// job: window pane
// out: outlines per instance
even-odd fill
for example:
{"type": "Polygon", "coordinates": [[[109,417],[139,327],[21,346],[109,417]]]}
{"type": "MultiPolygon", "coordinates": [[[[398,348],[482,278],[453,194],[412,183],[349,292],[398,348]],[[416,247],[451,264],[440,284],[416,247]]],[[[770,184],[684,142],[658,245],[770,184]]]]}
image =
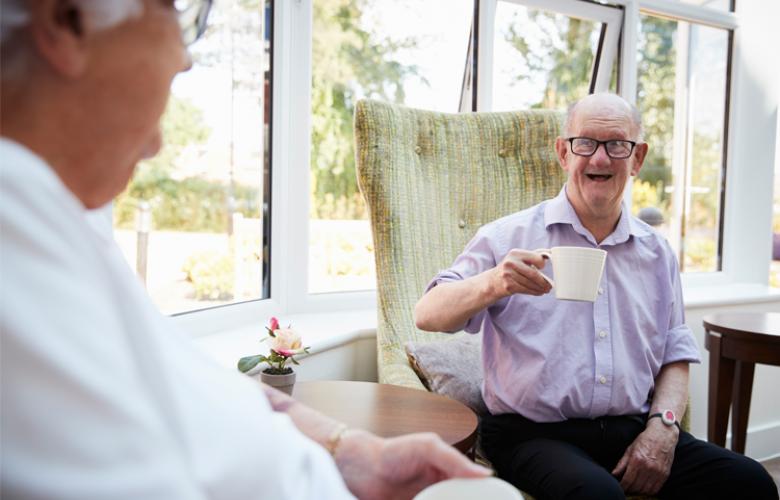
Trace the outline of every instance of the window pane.
{"type": "Polygon", "coordinates": [[[732,0],[681,0],[685,3],[692,4],[697,6],[701,6],[708,7],[712,9],[727,12],[733,11],[733,4],[732,0]]]}
{"type": "Polygon", "coordinates": [[[268,170],[269,106],[265,106],[270,83],[270,29],[264,33],[265,19],[270,19],[270,0],[215,1],[205,36],[192,46],[193,68],[175,79],[169,104],[162,121],[165,145],[158,156],[140,164],[126,191],[114,201],[115,236],[130,264],[144,281],[153,300],[165,313],[175,313],[268,296],[267,276],[268,220],[268,170]]]}
{"type": "Polygon", "coordinates": [[[371,233],[364,203],[358,191],[355,170],[352,124],[354,105],[358,98],[369,97],[426,109],[453,112],[458,111],[473,9],[473,0],[406,0],[398,2],[367,0],[357,2],[345,0],[313,0],[311,197],[309,267],[309,292],[315,293],[375,288],[375,273],[371,233]]]}
{"type": "Polygon", "coordinates": [[[654,207],[663,214],[664,223],[658,227],[679,253],[682,270],[711,272],[720,269],[720,232],[724,139],[726,112],[727,69],[729,46],[729,31],[642,15],[639,45],[638,104],[643,115],[646,141],[650,149],[643,168],[634,184],[632,209],[636,213],[644,207],[654,207]]]}
{"type": "MultiPolygon", "coordinates": [[[[507,2],[499,2],[497,6],[494,47],[492,107],[495,111],[535,108],[541,108],[565,110],[570,103],[588,94],[593,68],[593,64],[601,30],[602,23],[574,18],[561,14],[522,6],[507,2]]],[[[614,92],[616,80],[612,80],[611,88],[614,92]]]]}

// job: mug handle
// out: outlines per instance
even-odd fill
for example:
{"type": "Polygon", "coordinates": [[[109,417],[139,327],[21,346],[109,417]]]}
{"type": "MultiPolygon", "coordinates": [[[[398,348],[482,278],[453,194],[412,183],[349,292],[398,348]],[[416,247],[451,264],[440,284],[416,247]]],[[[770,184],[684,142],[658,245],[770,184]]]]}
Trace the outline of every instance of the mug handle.
{"type": "MultiPolygon", "coordinates": [[[[551,249],[541,248],[543,249],[538,249],[533,251],[533,253],[539,254],[543,257],[550,260],[552,259],[551,249]]],[[[549,283],[551,287],[555,287],[554,281],[543,273],[539,272],[540,276],[549,283]]],[[[538,272],[539,269],[532,265],[532,267],[536,268],[538,272]]]]}

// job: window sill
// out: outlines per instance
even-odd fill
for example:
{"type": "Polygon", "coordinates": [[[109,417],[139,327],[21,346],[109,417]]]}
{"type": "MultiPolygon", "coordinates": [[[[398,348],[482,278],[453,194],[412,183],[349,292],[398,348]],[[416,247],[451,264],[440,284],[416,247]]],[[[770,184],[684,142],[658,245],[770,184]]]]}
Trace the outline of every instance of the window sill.
{"type": "MultiPolygon", "coordinates": [[[[291,324],[302,336],[305,345],[311,347],[312,353],[316,354],[331,350],[358,340],[374,338],[377,324],[376,312],[373,308],[335,313],[307,314],[292,315],[281,318],[284,325],[291,324]]],[[[265,323],[259,322],[221,331],[194,339],[197,345],[221,364],[232,369],[236,366],[237,360],[244,356],[267,352],[267,347],[260,343],[261,339],[266,338],[265,323]]],[[[780,290],[765,285],[751,284],[733,284],[712,286],[685,286],[683,292],[687,310],[746,304],[780,303],[780,290]]]]}
{"type": "Polygon", "coordinates": [[[751,304],[780,302],[780,289],[770,287],[765,285],[750,283],[736,283],[711,286],[700,285],[683,287],[683,294],[686,310],[722,306],[731,306],[743,304],[751,304]]]}
{"type": "MultiPolygon", "coordinates": [[[[364,338],[374,338],[377,324],[376,313],[374,309],[319,314],[301,314],[286,316],[279,319],[284,327],[289,324],[301,334],[304,346],[309,346],[313,354],[324,352],[364,338]]],[[[245,356],[267,352],[268,348],[265,342],[261,343],[261,339],[268,338],[263,321],[233,329],[217,332],[213,334],[193,339],[198,346],[224,366],[235,369],[238,359],[245,356]]]]}

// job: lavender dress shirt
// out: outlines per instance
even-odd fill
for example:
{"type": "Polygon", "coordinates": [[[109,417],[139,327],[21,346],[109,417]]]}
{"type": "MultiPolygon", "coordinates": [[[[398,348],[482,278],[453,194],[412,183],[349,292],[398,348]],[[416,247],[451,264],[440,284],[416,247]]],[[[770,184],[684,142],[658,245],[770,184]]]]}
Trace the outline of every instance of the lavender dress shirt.
{"type": "MultiPolygon", "coordinates": [[[[700,362],[699,351],[691,330],[684,323],[684,312],[677,260],[667,241],[643,222],[629,215],[625,203],[616,230],[599,244],[581,223],[567,197],[564,188],[557,197],[483,226],[449,268],[440,272],[429,284],[426,292],[440,283],[466,279],[495,267],[512,248],[531,250],[556,246],[579,246],[605,249],[608,253],[596,303],[557,300],[552,292],[540,297],[518,294],[502,299],[469,319],[464,328],[469,333],[483,332],[483,397],[491,414],[518,413],[536,422],[554,422],[574,418],[593,418],[606,415],[623,415],[647,412],[656,377],[664,364],[681,361],[700,362]]],[[[542,272],[554,278],[549,263],[542,272]]]]}

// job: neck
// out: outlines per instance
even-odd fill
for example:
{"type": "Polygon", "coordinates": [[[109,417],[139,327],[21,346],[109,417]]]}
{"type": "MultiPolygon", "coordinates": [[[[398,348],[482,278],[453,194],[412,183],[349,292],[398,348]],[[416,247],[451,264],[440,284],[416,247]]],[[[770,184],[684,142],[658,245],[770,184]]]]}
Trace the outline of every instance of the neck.
{"type": "Polygon", "coordinates": [[[590,220],[586,222],[586,218],[580,217],[580,219],[584,226],[594,237],[597,243],[600,243],[615,230],[620,219],[620,212],[618,212],[617,216],[613,217],[595,220],[590,220]]]}
{"type": "Polygon", "coordinates": [[[84,137],[85,130],[83,121],[88,113],[71,104],[70,97],[49,89],[23,89],[21,84],[3,84],[1,105],[3,110],[0,120],[0,134],[23,145],[42,158],[55,172],[68,189],[89,209],[100,204],[89,195],[92,190],[90,175],[83,175],[91,169],[85,167],[91,164],[99,164],[99,146],[85,148],[84,144],[92,144],[84,137]]]}
{"type": "Polygon", "coordinates": [[[582,224],[593,236],[597,243],[600,243],[614,231],[620,219],[622,211],[622,203],[618,203],[614,208],[604,211],[595,212],[586,206],[581,206],[569,200],[577,216],[582,224]]]}

